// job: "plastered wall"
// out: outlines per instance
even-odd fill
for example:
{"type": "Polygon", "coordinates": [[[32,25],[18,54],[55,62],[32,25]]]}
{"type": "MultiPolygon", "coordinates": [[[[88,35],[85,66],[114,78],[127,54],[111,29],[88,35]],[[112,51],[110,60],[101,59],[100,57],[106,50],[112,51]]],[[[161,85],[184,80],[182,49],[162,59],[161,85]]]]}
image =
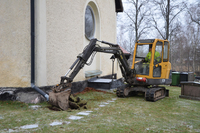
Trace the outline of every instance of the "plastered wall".
{"type": "Polygon", "coordinates": [[[31,70],[30,61],[30,27],[30,2],[26,0],[0,0],[0,86],[3,87],[25,87],[30,85],[30,68],[31,70]]]}
{"type": "MultiPolygon", "coordinates": [[[[84,10],[83,2],[74,0],[73,1],[67,0],[48,0],[47,3],[47,46],[46,44],[47,50],[47,84],[55,84],[60,82],[60,77],[64,75],[68,70],[69,68],[76,59],[77,55],[82,51],[83,47],[83,41],[84,37],[83,30],[84,18],[83,20],[84,10]]],[[[81,80],[83,76],[83,72],[81,71],[77,77],[76,80],[81,80]]]]}

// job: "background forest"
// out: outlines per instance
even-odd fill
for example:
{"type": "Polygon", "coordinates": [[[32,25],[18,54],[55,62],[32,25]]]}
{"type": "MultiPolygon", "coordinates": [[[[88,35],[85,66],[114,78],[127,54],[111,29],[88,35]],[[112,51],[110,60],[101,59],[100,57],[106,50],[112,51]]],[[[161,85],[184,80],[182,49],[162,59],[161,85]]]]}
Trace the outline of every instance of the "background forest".
{"type": "Polygon", "coordinates": [[[170,61],[172,65],[172,71],[189,72],[195,72],[198,76],[200,73],[200,0],[138,0],[123,0],[124,12],[118,14],[117,19],[117,32],[118,36],[117,40],[119,45],[120,45],[133,55],[135,42],[139,39],[151,39],[156,38],[165,39],[169,40],[170,44],[170,61]]]}

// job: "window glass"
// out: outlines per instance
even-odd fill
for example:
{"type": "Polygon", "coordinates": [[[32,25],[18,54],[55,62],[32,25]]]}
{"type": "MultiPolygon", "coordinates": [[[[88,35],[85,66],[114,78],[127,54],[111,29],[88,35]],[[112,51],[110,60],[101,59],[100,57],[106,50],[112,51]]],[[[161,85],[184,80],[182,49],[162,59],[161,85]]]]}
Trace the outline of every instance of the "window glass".
{"type": "Polygon", "coordinates": [[[165,42],[164,45],[164,50],[163,61],[166,62],[168,61],[168,42],[165,42]]]}
{"type": "Polygon", "coordinates": [[[141,57],[140,58],[145,57],[146,57],[147,53],[148,55],[149,49],[149,44],[145,45],[137,45],[136,57],[139,57],[137,58],[141,57]]]}
{"type": "MultiPolygon", "coordinates": [[[[156,44],[155,52],[154,57],[154,65],[158,65],[157,64],[162,62],[162,55],[163,43],[158,41],[156,44]]],[[[161,69],[162,71],[161,66],[154,66],[153,73],[153,77],[160,77],[161,75],[161,69]]]]}
{"type": "Polygon", "coordinates": [[[90,40],[90,39],[94,38],[95,26],[95,20],[93,11],[91,7],[89,6],[86,7],[85,16],[85,36],[88,37],[86,38],[90,40]]]}
{"type": "Polygon", "coordinates": [[[145,75],[149,75],[149,67],[150,61],[148,62],[149,61],[145,61],[145,59],[150,51],[150,49],[152,46],[152,44],[144,44],[142,45],[137,45],[137,49],[136,54],[134,67],[136,72],[136,74],[145,75]]]}
{"type": "Polygon", "coordinates": [[[154,64],[160,63],[162,58],[162,42],[157,42],[155,50],[154,59],[154,64]]]}

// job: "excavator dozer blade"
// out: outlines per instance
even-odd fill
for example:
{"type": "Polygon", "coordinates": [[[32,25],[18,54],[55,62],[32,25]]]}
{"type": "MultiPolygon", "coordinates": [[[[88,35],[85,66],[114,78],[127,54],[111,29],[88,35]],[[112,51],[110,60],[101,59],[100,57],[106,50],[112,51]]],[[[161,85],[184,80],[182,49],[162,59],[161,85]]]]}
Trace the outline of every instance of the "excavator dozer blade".
{"type": "Polygon", "coordinates": [[[49,92],[49,103],[54,106],[61,108],[63,110],[67,110],[69,107],[69,98],[71,94],[71,84],[59,84],[52,88],[53,91],[51,92],[49,92]]]}

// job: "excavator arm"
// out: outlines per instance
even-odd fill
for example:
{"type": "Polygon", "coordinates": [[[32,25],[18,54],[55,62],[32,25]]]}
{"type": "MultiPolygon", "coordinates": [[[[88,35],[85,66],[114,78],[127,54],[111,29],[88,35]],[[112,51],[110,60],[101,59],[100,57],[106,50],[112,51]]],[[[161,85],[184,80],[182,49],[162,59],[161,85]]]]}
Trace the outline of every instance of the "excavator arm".
{"type": "MultiPolygon", "coordinates": [[[[60,84],[59,84],[52,88],[53,92],[50,92],[49,95],[49,102],[50,104],[58,107],[64,110],[67,110],[69,106],[69,97],[71,92],[71,88],[72,84],[71,84],[73,80],[79,72],[84,66],[85,65],[89,64],[93,61],[90,61],[90,63],[87,63],[88,59],[91,57],[92,60],[96,52],[101,52],[111,54],[113,54],[113,58],[114,56],[118,61],[119,62],[122,74],[128,84],[122,86],[123,89],[125,86],[129,86],[133,85],[135,75],[134,70],[130,69],[126,58],[124,54],[118,45],[103,41],[100,41],[96,39],[92,39],[88,45],[84,48],[83,52],[78,55],[76,60],[75,61],[64,76],[61,77],[60,84]],[[96,42],[98,41],[108,45],[108,47],[103,47],[99,46],[96,42]],[[70,72],[71,71],[72,71],[70,75],[68,76],[67,76],[70,72]]],[[[117,95],[121,96],[121,92],[117,95]]]]}
{"type": "Polygon", "coordinates": [[[61,77],[61,81],[60,84],[69,83],[71,83],[80,70],[86,65],[88,60],[91,56],[95,56],[96,51],[97,52],[101,52],[104,53],[113,54],[116,59],[118,60],[122,74],[125,79],[125,81],[129,84],[133,84],[134,80],[134,70],[131,69],[128,64],[127,59],[126,59],[124,54],[118,45],[103,41],[100,41],[96,39],[92,39],[88,45],[87,45],[83,51],[83,52],[78,55],[76,60],[69,69],[65,75],[61,77]],[[102,47],[95,43],[97,42],[97,41],[105,44],[109,46],[110,47],[102,47]],[[68,78],[67,76],[70,72],[71,71],[72,71],[68,78]]]}

